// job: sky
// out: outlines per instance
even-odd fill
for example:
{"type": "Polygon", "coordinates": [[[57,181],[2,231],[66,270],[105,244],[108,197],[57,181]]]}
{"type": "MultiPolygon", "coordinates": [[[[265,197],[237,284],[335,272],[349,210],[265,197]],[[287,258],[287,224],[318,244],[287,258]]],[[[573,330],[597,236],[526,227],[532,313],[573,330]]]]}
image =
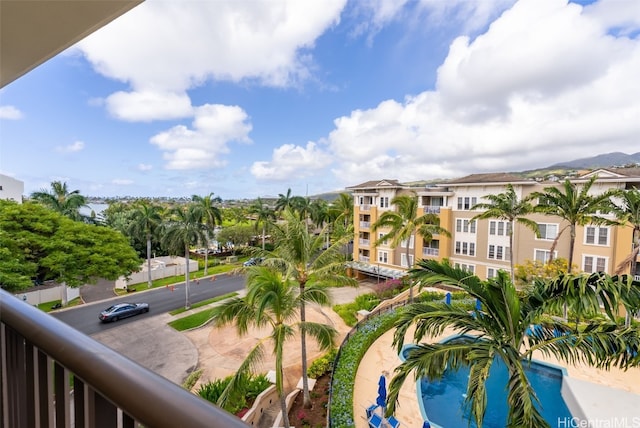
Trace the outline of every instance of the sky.
{"type": "Polygon", "coordinates": [[[370,180],[396,179],[402,182],[455,178],[474,173],[522,171],[609,152],[640,152],[640,2],[635,0],[570,1],[566,0],[239,0],[148,0],[19,79],[0,89],[0,172],[25,182],[25,194],[49,188],[52,181],[62,181],[85,196],[186,197],[213,194],[224,199],[257,198],[287,194],[307,196],[336,191],[370,180]]]}

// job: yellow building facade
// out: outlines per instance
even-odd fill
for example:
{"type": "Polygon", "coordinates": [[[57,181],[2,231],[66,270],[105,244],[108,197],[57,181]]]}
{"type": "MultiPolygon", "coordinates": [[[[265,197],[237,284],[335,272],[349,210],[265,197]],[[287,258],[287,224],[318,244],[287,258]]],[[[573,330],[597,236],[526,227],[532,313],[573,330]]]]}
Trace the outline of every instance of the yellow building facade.
{"type": "MultiPolygon", "coordinates": [[[[511,184],[520,200],[535,192],[543,192],[546,187],[560,186],[564,180],[535,181],[502,173],[476,174],[450,181],[418,187],[404,185],[396,180],[387,179],[370,181],[346,188],[354,199],[354,239],[352,268],[361,277],[396,278],[401,276],[420,259],[449,259],[452,264],[470,270],[481,278],[494,277],[498,270],[510,271],[510,247],[509,243],[510,223],[501,219],[470,220],[482,211],[470,209],[476,204],[489,202],[484,196],[506,192],[506,184],[511,184]],[[440,226],[448,230],[452,236],[436,235],[428,242],[416,235],[394,248],[380,239],[388,230],[383,229],[373,230],[372,226],[384,211],[396,209],[391,202],[394,197],[405,194],[418,197],[419,215],[430,213],[438,215],[440,226]],[[410,254],[407,260],[407,245],[410,254]]],[[[574,270],[586,272],[603,272],[614,274],[621,263],[632,253],[632,228],[629,224],[616,226],[585,225],[577,227],[573,258],[574,270]]],[[[560,218],[541,214],[532,214],[526,217],[539,225],[540,237],[522,224],[515,223],[513,234],[513,256],[515,265],[521,265],[529,261],[547,262],[550,257],[568,259],[570,250],[568,224],[560,218]]],[[[614,189],[622,190],[640,187],[640,168],[595,169],[569,180],[579,188],[593,176],[597,177],[589,193],[595,195],[614,189]]],[[[613,214],[601,214],[613,220],[613,214]]],[[[640,279],[640,272],[633,273],[640,279]]],[[[628,267],[623,273],[629,273],[628,267]]]]}

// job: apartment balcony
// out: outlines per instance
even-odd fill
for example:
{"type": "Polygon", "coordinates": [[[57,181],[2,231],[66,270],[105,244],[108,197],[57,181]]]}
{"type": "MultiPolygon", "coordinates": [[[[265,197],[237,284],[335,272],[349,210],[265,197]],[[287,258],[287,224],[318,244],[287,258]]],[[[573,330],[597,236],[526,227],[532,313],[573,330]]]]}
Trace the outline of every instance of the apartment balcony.
{"type": "Polygon", "coordinates": [[[370,211],[371,209],[371,205],[369,204],[360,204],[359,207],[360,211],[370,211]]]}
{"type": "Polygon", "coordinates": [[[370,244],[370,239],[366,239],[360,238],[359,240],[359,244],[362,246],[369,246],[370,244]]]}
{"type": "Polygon", "coordinates": [[[107,347],[0,289],[0,428],[72,427],[77,428],[131,428],[141,426],[159,428],[187,427],[232,428],[248,427],[241,420],[107,347]]]}
{"type": "Polygon", "coordinates": [[[425,256],[439,256],[439,248],[432,248],[426,247],[422,249],[422,255],[425,256]]]}
{"type": "Polygon", "coordinates": [[[359,224],[361,229],[366,229],[370,228],[371,222],[367,221],[360,221],[360,223],[359,224]]]}
{"type": "Polygon", "coordinates": [[[423,209],[424,214],[439,214],[441,209],[441,207],[439,206],[424,206],[423,209]]]}
{"type": "Polygon", "coordinates": [[[358,261],[368,263],[370,261],[370,257],[369,256],[359,255],[358,257],[358,261]]]}

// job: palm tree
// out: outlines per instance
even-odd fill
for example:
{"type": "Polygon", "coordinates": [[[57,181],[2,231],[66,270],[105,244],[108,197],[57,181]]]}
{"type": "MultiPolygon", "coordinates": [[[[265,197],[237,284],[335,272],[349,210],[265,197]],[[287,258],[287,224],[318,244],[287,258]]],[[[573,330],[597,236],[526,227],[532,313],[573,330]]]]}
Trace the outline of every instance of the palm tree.
{"type": "Polygon", "coordinates": [[[171,211],[171,218],[167,225],[163,241],[164,246],[169,250],[170,254],[175,255],[182,253],[184,254],[186,264],[185,277],[185,310],[190,308],[189,284],[190,279],[189,264],[189,250],[191,246],[205,241],[206,237],[206,227],[203,222],[202,211],[199,206],[191,203],[186,206],[178,206],[171,211]]]}
{"type": "Polygon", "coordinates": [[[335,219],[336,222],[340,221],[345,228],[353,224],[354,206],[353,198],[350,194],[346,193],[340,193],[337,198],[332,204],[329,210],[331,214],[335,219]]]}
{"type": "Polygon", "coordinates": [[[255,216],[255,227],[257,232],[259,226],[262,225],[262,250],[265,251],[265,239],[266,231],[275,220],[276,218],[275,212],[260,199],[262,198],[258,198],[249,208],[249,212],[255,216]]]}
{"type": "Polygon", "coordinates": [[[619,199],[619,204],[615,203],[612,210],[621,225],[632,227],[632,249],[631,253],[616,269],[617,274],[621,273],[628,266],[631,275],[636,275],[636,269],[637,259],[640,248],[640,190],[634,188],[616,192],[615,196],[619,199]]]}
{"type": "Polygon", "coordinates": [[[534,211],[549,215],[558,216],[568,224],[559,231],[551,248],[551,254],[562,234],[567,228],[570,234],[567,272],[570,273],[573,267],[573,260],[577,226],[584,226],[589,224],[598,225],[616,225],[616,222],[597,215],[598,211],[606,213],[611,211],[612,207],[611,198],[614,194],[611,190],[595,196],[589,195],[589,191],[597,178],[595,175],[585,183],[580,189],[567,178],[561,188],[553,187],[545,187],[542,192],[534,192],[529,195],[529,200],[537,198],[539,203],[534,207],[534,211]]]}
{"type": "Polygon", "coordinates": [[[144,237],[142,239],[146,240],[146,251],[148,278],[148,287],[152,288],[151,269],[151,261],[152,239],[162,224],[161,208],[156,205],[150,204],[146,201],[142,200],[137,202],[135,208],[131,214],[131,223],[129,223],[128,232],[134,236],[144,237]]]}
{"type": "MultiPolygon", "coordinates": [[[[327,249],[323,251],[323,239],[324,231],[317,235],[310,233],[306,223],[297,213],[288,208],[282,212],[283,222],[274,228],[276,247],[272,253],[266,253],[263,265],[279,268],[286,276],[298,284],[300,296],[304,296],[307,287],[345,285],[357,285],[356,280],[347,276],[343,257],[340,252],[341,247],[346,239],[336,241],[327,249]]],[[[306,327],[305,299],[301,299],[299,311],[301,326],[300,332],[304,406],[308,408],[311,404],[308,385],[307,370],[306,327]]]]}
{"type": "Polygon", "coordinates": [[[67,217],[77,221],[84,221],[85,217],[80,213],[80,209],[87,206],[87,202],[86,197],[80,194],[79,190],[69,191],[68,187],[66,182],[56,181],[51,182],[51,190],[42,189],[31,194],[31,198],[53,210],[67,217]]]}
{"type": "Polygon", "coordinates": [[[488,203],[478,203],[471,208],[472,210],[481,209],[486,211],[471,218],[470,221],[475,221],[481,219],[492,219],[492,218],[509,221],[509,251],[510,263],[511,281],[515,283],[514,276],[514,257],[513,252],[514,244],[515,222],[525,225],[537,234],[539,233],[537,223],[524,217],[532,212],[533,208],[528,200],[520,200],[517,195],[511,183],[506,185],[506,191],[502,193],[485,195],[483,198],[488,200],[488,203]]]}
{"type": "Polygon", "coordinates": [[[281,212],[287,208],[291,208],[291,198],[292,200],[291,192],[291,188],[288,188],[286,194],[279,194],[275,204],[275,209],[277,212],[281,212]]]}
{"type": "Polygon", "coordinates": [[[206,234],[205,243],[206,241],[205,250],[204,276],[206,276],[208,272],[208,264],[209,240],[215,229],[215,226],[222,223],[222,216],[219,208],[214,205],[214,202],[219,202],[220,198],[214,198],[212,193],[203,197],[198,195],[193,195],[192,200],[201,211],[201,215],[204,221],[206,234]]]}
{"type": "MultiPolygon", "coordinates": [[[[439,234],[450,236],[449,232],[444,228],[439,226],[439,218],[436,214],[426,213],[422,215],[418,215],[418,199],[416,195],[398,195],[392,199],[391,204],[396,207],[396,211],[384,211],[380,217],[370,226],[374,232],[380,229],[389,229],[376,241],[375,245],[378,246],[384,241],[391,240],[391,247],[396,248],[405,242],[406,247],[405,253],[408,270],[412,268],[412,262],[410,256],[410,240],[415,235],[421,236],[427,243],[432,241],[434,235],[439,234]]],[[[413,287],[409,288],[409,301],[413,302],[413,287]]]]}
{"type": "Polygon", "coordinates": [[[617,324],[615,316],[607,312],[605,322],[598,317],[584,323],[579,327],[547,317],[541,317],[550,305],[569,300],[566,291],[576,279],[581,283],[586,293],[578,298],[597,308],[600,299],[608,300],[614,308],[617,295],[611,291],[620,288],[619,279],[597,273],[580,279],[572,276],[561,277],[549,283],[537,281],[526,291],[518,292],[506,272],[500,271],[496,277],[483,281],[465,270],[432,260],[422,260],[409,274],[421,286],[440,284],[459,287],[482,303],[482,311],[471,311],[443,303],[417,303],[406,307],[396,324],[394,344],[400,350],[410,326],[415,324],[416,328],[413,338],[419,345],[408,353],[406,360],[398,367],[390,385],[388,413],[394,412],[401,386],[411,373],[417,378],[439,379],[447,369],[455,370],[463,366],[470,366],[466,402],[477,426],[481,427],[487,404],[485,382],[494,359],[501,360],[508,369],[507,398],[509,409],[506,426],[523,428],[549,427],[536,406],[537,398],[524,369],[535,351],[567,363],[579,362],[605,369],[615,367],[626,368],[639,365],[640,360],[633,354],[640,349],[640,332],[617,324]],[[457,333],[477,336],[478,340],[454,340],[441,343],[422,343],[423,339],[441,335],[446,327],[454,328],[457,333]]]}
{"type": "Polygon", "coordinates": [[[234,323],[240,335],[246,335],[250,327],[269,328],[270,334],[261,340],[249,353],[220,398],[219,405],[224,405],[224,401],[231,395],[231,391],[241,389],[243,381],[265,354],[264,343],[270,341],[275,357],[276,389],[278,393],[285,427],[289,427],[288,412],[285,400],[283,359],[284,360],[284,343],[295,336],[296,332],[306,332],[313,336],[322,350],[329,350],[333,345],[337,332],[333,327],[324,324],[302,321],[296,322],[301,302],[311,302],[326,305],[330,302],[325,289],[310,284],[301,295],[292,283],[278,271],[260,266],[249,267],[247,278],[247,295],[242,298],[233,298],[213,309],[213,318],[218,327],[234,323]]]}
{"type": "Polygon", "coordinates": [[[310,214],[311,206],[311,202],[309,198],[300,196],[295,196],[290,199],[290,207],[295,211],[299,213],[301,218],[308,220],[310,214]]]}

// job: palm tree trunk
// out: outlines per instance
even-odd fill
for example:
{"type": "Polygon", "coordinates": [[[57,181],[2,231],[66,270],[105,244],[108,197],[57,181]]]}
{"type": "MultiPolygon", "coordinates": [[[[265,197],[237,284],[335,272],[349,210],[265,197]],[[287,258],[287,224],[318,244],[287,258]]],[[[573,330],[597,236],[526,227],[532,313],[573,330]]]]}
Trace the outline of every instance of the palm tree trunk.
{"type": "Polygon", "coordinates": [[[513,248],[514,238],[514,234],[515,232],[514,227],[515,225],[513,220],[510,221],[511,224],[511,228],[509,236],[509,241],[510,249],[509,253],[510,261],[511,281],[515,286],[514,258],[513,248]]]}
{"type": "MultiPolygon", "coordinates": [[[[568,261],[567,274],[571,274],[572,271],[573,257],[575,242],[575,238],[576,234],[574,225],[572,225],[570,229],[570,243],[569,256],[568,261]]],[[[566,303],[563,306],[563,316],[564,320],[568,320],[568,307],[566,303]]]]}
{"type": "Polygon", "coordinates": [[[276,386],[280,402],[281,409],[282,415],[282,421],[284,428],[289,428],[290,424],[288,416],[288,409],[286,403],[286,397],[284,391],[284,372],[283,368],[282,363],[283,356],[280,348],[276,360],[276,386]]]}
{"type": "MultiPolygon", "coordinates": [[[[407,240],[406,253],[407,267],[407,271],[411,269],[411,265],[409,256],[409,252],[410,238],[407,240]]],[[[413,303],[414,298],[413,287],[413,283],[410,283],[409,288],[409,303],[413,303]]]]}
{"type": "Polygon", "coordinates": [[[151,239],[150,235],[147,235],[147,260],[148,280],[148,288],[152,288],[151,269],[151,239]]]}
{"type": "Polygon", "coordinates": [[[265,248],[265,237],[266,229],[265,231],[265,226],[263,223],[262,232],[262,249],[264,252],[265,248]]]}
{"type": "MultiPolygon", "coordinates": [[[[302,375],[303,385],[303,408],[311,408],[311,400],[309,390],[307,372],[307,360],[306,337],[306,331],[304,326],[306,321],[306,308],[304,300],[301,299],[300,306],[300,316],[301,326],[300,330],[301,342],[302,375]]],[[[300,295],[304,295],[305,286],[304,284],[300,284],[300,295]]]]}
{"type": "Polygon", "coordinates": [[[185,259],[186,263],[185,270],[185,309],[190,309],[189,283],[190,279],[189,261],[189,250],[188,245],[185,245],[185,259]]]}
{"type": "Polygon", "coordinates": [[[205,256],[204,271],[203,275],[206,276],[207,276],[208,270],[208,253],[209,249],[207,244],[207,248],[205,250],[205,256]]]}

